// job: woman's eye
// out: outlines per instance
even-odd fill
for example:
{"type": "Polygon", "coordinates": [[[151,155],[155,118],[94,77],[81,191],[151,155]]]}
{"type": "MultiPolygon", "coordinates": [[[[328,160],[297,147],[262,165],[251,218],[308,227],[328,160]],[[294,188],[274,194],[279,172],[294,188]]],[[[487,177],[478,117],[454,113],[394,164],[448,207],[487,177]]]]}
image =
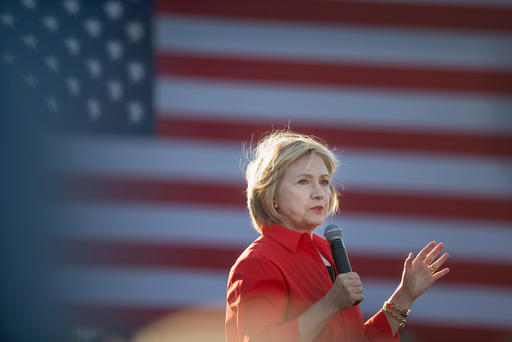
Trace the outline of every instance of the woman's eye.
{"type": "Polygon", "coordinates": [[[305,179],[300,179],[298,182],[298,184],[303,184],[304,185],[308,183],[309,182],[305,179]]]}
{"type": "Polygon", "coordinates": [[[325,179],[321,181],[321,184],[324,185],[329,185],[330,183],[330,181],[325,179]]]}

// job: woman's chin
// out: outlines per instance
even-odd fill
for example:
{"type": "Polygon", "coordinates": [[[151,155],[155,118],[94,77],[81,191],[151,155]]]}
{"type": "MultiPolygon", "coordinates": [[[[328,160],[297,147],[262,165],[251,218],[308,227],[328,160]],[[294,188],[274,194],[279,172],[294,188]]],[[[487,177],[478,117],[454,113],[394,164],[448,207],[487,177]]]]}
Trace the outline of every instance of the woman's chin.
{"type": "Polygon", "coordinates": [[[318,217],[318,218],[309,221],[307,225],[311,227],[311,230],[313,230],[317,228],[323,224],[324,220],[323,216],[322,218],[318,217]]]}

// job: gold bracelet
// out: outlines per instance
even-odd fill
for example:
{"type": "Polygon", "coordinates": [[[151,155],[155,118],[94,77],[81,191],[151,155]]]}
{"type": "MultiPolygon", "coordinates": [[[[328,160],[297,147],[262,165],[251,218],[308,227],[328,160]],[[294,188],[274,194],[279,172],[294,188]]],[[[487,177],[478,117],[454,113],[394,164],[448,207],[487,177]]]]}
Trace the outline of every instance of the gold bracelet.
{"type": "Polygon", "coordinates": [[[400,328],[404,328],[405,322],[406,321],[404,317],[393,312],[385,303],[382,309],[387,312],[391,314],[393,318],[400,322],[399,325],[400,328]]]}
{"type": "Polygon", "coordinates": [[[389,301],[387,301],[384,303],[386,307],[393,309],[395,309],[400,312],[401,315],[405,318],[409,315],[411,310],[409,309],[405,309],[405,308],[398,305],[389,301]]]}

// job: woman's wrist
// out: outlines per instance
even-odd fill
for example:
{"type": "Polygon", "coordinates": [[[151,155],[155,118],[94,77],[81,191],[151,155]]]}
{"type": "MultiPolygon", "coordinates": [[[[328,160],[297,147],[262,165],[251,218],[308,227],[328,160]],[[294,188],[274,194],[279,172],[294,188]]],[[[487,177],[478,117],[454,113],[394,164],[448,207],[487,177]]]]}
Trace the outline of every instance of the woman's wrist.
{"type": "Polygon", "coordinates": [[[383,305],[382,309],[387,318],[393,335],[397,333],[399,329],[404,327],[405,321],[410,312],[410,308],[415,299],[411,296],[410,292],[401,285],[400,285],[389,299],[383,305]]]}
{"type": "Polygon", "coordinates": [[[328,293],[299,316],[297,322],[298,322],[299,330],[301,336],[300,341],[312,341],[336,314],[340,311],[335,300],[329,292],[328,293]]]}
{"type": "Polygon", "coordinates": [[[334,316],[340,312],[343,309],[338,302],[339,301],[337,297],[331,292],[333,291],[328,291],[326,295],[319,301],[321,301],[323,306],[326,311],[330,316],[334,316]]]}
{"type": "Polygon", "coordinates": [[[390,302],[404,308],[409,309],[412,305],[414,301],[414,299],[409,293],[409,292],[400,285],[389,299],[389,303],[390,302]]]}

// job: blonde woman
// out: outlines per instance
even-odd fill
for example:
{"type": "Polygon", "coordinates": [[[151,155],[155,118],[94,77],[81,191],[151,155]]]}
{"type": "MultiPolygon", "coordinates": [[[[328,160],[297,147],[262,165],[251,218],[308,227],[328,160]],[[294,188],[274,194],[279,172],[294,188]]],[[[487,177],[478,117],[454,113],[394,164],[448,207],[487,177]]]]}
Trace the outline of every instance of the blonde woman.
{"type": "Polygon", "coordinates": [[[430,242],[415,258],[412,253],[406,258],[401,281],[396,290],[375,315],[365,323],[358,302],[364,300],[364,291],[358,274],[354,272],[339,274],[333,279],[327,270],[334,266],[328,241],[313,233],[328,215],[332,215],[338,210],[338,195],[331,181],[338,164],[336,157],[325,144],[312,137],[287,131],[277,131],[260,140],[246,169],[247,191],[247,203],[253,225],[261,235],[240,255],[230,271],[227,292],[226,327],[227,342],[249,341],[399,341],[398,329],[403,325],[413,302],[435,282],[449,272],[448,268],[440,269],[448,258],[447,252],[436,260],[443,247],[442,243],[430,242]]]}

